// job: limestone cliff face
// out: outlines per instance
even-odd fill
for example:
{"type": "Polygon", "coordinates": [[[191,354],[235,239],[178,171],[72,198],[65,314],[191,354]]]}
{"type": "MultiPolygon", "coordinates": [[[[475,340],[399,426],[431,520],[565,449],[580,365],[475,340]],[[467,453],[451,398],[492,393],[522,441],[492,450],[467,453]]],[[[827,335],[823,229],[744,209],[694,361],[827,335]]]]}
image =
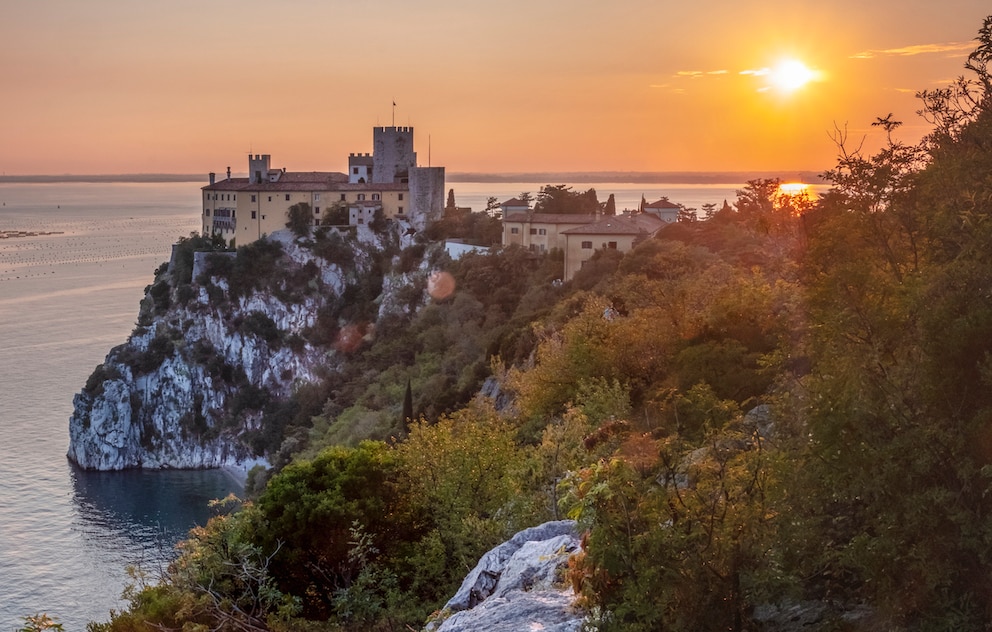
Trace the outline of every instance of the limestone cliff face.
{"type": "Polygon", "coordinates": [[[177,280],[175,256],[170,272],[161,271],[146,293],[138,326],[124,345],[113,348],[76,397],[70,423],[69,459],[85,469],[114,470],[133,468],[210,468],[245,464],[265,456],[264,408],[287,398],[298,385],[314,382],[346,361],[331,333],[338,331],[374,329],[374,322],[353,322],[327,314],[347,313],[343,304],[359,285],[376,297],[378,317],[391,312],[415,309],[425,296],[427,264],[422,257],[402,273],[382,270],[383,264],[411,243],[399,226],[388,235],[367,232],[345,239],[333,238],[331,246],[276,233],[271,239],[282,245],[267,249],[265,262],[276,267],[247,277],[229,257],[206,266],[206,273],[177,280]]]}

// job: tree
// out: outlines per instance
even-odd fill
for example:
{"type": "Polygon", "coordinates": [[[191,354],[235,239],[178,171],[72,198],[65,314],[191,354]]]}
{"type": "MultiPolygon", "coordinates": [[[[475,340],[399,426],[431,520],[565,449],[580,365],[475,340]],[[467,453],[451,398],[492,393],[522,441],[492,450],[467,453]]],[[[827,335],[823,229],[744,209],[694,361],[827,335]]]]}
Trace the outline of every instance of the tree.
{"type": "Polygon", "coordinates": [[[447,198],[446,209],[452,209],[456,208],[454,189],[449,189],[447,198]]]}
{"type": "Polygon", "coordinates": [[[616,216],[616,208],[615,195],[611,192],[605,206],[604,214],[608,216],[616,216]]]}
{"type": "Polygon", "coordinates": [[[560,185],[547,185],[543,187],[537,197],[534,209],[536,212],[551,213],[592,214],[598,212],[600,208],[595,189],[590,189],[582,193],[573,192],[570,186],[562,184],[560,185]]]}
{"type": "Polygon", "coordinates": [[[290,229],[296,236],[301,237],[308,235],[313,224],[313,212],[311,206],[307,203],[301,202],[291,206],[288,210],[286,227],[290,229]]]}
{"type": "Polygon", "coordinates": [[[525,191],[521,193],[518,197],[520,201],[529,206],[532,201],[533,201],[533,197],[530,192],[525,191]]]}
{"type": "Polygon", "coordinates": [[[411,380],[408,378],[404,396],[402,411],[402,427],[409,432],[409,427],[413,420],[413,404],[411,380]]]}
{"type": "Polygon", "coordinates": [[[698,220],[696,209],[687,207],[680,204],[679,207],[677,221],[682,222],[694,222],[698,220]]]}
{"type": "Polygon", "coordinates": [[[501,216],[501,207],[498,201],[498,198],[494,196],[489,196],[487,199],[487,204],[485,209],[485,213],[490,217],[497,218],[501,216]]]}
{"type": "Polygon", "coordinates": [[[711,219],[716,213],[716,203],[709,202],[702,204],[702,208],[704,215],[704,219],[711,219]]]}

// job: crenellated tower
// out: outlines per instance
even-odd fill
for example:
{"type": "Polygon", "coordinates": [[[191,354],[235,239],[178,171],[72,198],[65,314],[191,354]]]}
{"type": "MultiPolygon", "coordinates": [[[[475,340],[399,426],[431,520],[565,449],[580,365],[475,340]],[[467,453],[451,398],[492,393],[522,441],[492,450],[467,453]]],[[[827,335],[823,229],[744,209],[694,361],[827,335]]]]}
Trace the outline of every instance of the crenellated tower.
{"type": "Polygon", "coordinates": [[[408,183],[409,171],[417,165],[417,157],[414,148],[413,127],[375,127],[373,135],[373,164],[372,183],[408,183]]]}

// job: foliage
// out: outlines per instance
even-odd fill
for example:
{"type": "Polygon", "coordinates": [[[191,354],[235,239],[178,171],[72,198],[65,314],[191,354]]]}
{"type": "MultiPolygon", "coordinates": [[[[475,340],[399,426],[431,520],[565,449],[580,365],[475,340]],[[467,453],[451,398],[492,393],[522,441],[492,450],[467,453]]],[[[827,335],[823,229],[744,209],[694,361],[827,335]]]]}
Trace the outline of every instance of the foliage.
{"type": "Polygon", "coordinates": [[[562,185],[547,185],[543,186],[537,196],[534,208],[534,212],[549,213],[593,214],[601,210],[595,189],[591,188],[584,192],[573,192],[570,186],[562,185]]]}
{"type": "Polygon", "coordinates": [[[474,212],[469,208],[462,208],[450,206],[444,209],[443,217],[438,221],[432,223],[425,232],[425,237],[431,240],[443,240],[458,239],[470,244],[489,247],[493,247],[499,245],[502,239],[502,224],[500,220],[488,213],[474,212]]]}
{"type": "Polygon", "coordinates": [[[429,591],[439,597],[454,590],[463,577],[476,563],[480,555],[506,538],[514,527],[513,517],[506,512],[517,488],[515,476],[522,464],[523,454],[515,445],[513,428],[498,416],[490,407],[476,405],[443,418],[431,426],[422,421],[411,424],[409,436],[397,449],[403,487],[425,529],[423,548],[439,547],[443,553],[439,576],[423,577],[421,571],[410,568],[419,591],[429,591]]]}
{"type": "Polygon", "coordinates": [[[305,202],[300,202],[289,207],[287,214],[288,219],[286,226],[298,237],[303,237],[309,235],[313,225],[313,212],[310,205],[305,202]]]}
{"type": "Polygon", "coordinates": [[[36,615],[27,616],[23,618],[25,625],[17,630],[17,632],[42,632],[48,630],[55,632],[63,632],[64,628],[62,624],[58,622],[58,618],[49,617],[46,613],[34,614],[36,615]]]}
{"type": "Polygon", "coordinates": [[[572,578],[589,604],[599,606],[605,614],[597,623],[600,630],[658,630],[746,629],[752,605],[771,594],[782,595],[787,584],[775,569],[775,499],[768,493],[775,480],[774,468],[759,439],[736,429],[710,435],[704,447],[694,449],[675,439],[659,442],[635,434],[627,439],[616,456],[579,471],[569,481],[570,513],[590,530],[582,554],[572,562],[572,578]]]}
{"type": "Polygon", "coordinates": [[[282,545],[272,558],[271,566],[281,591],[301,597],[304,617],[325,620],[334,612],[333,591],[349,587],[360,569],[349,555],[352,527],[357,520],[382,555],[389,555],[396,543],[402,541],[405,528],[395,481],[396,458],[384,444],[367,442],[353,449],[329,448],[312,460],[292,463],[271,479],[257,502],[260,522],[257,526],[257,540],[265,550],[274,551],[281,541],[282,545]]]}

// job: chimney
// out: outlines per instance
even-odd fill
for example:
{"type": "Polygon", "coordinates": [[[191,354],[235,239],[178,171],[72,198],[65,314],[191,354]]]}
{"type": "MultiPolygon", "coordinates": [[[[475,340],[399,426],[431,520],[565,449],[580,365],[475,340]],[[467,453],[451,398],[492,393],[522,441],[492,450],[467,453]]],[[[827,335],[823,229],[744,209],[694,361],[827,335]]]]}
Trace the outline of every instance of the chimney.
{"type": "Polygon", "coordinates": [[[227,179],[230,180],[231,178],[231,168],[229,165],[227,168],[227,179]]]}
{"type": "Polygon", "coordinates": [[[210,171],[209,176],[209,184],[214,186],[215,182],[215,173],[210,171]]]}

